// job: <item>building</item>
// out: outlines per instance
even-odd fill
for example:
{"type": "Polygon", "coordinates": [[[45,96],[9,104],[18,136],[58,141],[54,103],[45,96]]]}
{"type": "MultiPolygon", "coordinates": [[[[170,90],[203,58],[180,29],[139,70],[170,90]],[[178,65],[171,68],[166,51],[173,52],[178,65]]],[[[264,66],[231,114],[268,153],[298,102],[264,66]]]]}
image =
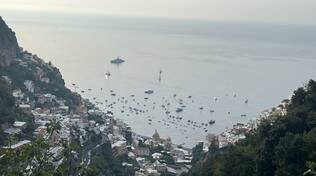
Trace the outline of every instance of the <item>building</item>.
{"type": "Polygon", "coordinates": [[[25,83],[24,84],[26,88],[29,92],[34,93],[34,83],[32,81],[28,80],[27,80],[23,82],[25,83]]]}
{"type": "Polygon", "coordinates": [[[15,121],[13,125],[14,127],[22,130],[23,129],[26,127],[26,122],[16,121],[15,121]]]}
{"type": "Polygon", "coordinates": [[[20,104],[19,107],[21,109],[25,112],[26,112],[30,113],[31,111],[31,106],[28,104],[20,104]]]}
{"type": "Polygon", "coordinates": [[[8,128],[4,130],[4,134],[5,133],[10,135],[17,134],[21,133],[21,129],[15,128],[8,128]]]}
{"type": "Polygon", "coordinates": [[[152,137],[152,140],[154,144],[159,144],[161,141],[161,139],[159,134],[156,129],[155,132],[152,137]]]}
{"type": "Polygon", "coordinates": [[[137,156],[149,156],[150,155],[150,151],[148,147],[140,147],[136,149],[136,152],[137,156]]]}
{"type": "Polygon", "coordinates": [[[121,140],[116,142],[112,145],[112,153],[115,155],[121,155],[127,152],[126,145],[126,141],[121,140]]]}
{"type": "Polygon", "coordinates": [[[4,146],[3,149],[13,149],[14,150],[19,149],[23,146],[32,142],[28,140],[24,140],[22,141],[21,141],[13,145],[9,146],[4,146]]]}

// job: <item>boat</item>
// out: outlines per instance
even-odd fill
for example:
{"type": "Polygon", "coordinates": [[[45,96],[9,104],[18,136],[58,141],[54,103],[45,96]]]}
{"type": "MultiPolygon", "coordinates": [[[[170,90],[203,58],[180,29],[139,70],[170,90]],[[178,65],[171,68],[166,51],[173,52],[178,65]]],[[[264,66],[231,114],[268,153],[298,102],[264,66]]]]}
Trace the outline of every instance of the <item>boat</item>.
{"type": "Polygon", "coordinates": [[[209,122],[210,126],[211,124],[215,124],[215,120],[210,120],[209,122]]]}
{"type": "Polygon", "coordinates": [[[182,112],[184,110],[181,108],[177,108],[176,111],[178,113],[182,112]]]}
{"type": "Polygon", "coordinates": [[[110,61],[112,65],[113,64],[120,64],[126,61],[118,57],[117,58],[110,61]]]}
{"type": "Polygon", "coordinates": [[[152,90],[148,90],[144,92],[147,94],[153,94],[155,92],[152,90]]]}

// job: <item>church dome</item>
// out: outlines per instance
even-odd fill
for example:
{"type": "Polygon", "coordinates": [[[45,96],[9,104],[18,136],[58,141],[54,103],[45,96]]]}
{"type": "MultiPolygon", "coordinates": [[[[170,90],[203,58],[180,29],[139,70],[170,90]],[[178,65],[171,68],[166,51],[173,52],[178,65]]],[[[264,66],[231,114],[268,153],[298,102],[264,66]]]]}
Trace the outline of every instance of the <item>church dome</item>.
{"type": "Polygon", "coordinates": [[[156,129],[155,132],[152,137],[154,139],[160,139],[160,135],[158,133],[156,129]]]}

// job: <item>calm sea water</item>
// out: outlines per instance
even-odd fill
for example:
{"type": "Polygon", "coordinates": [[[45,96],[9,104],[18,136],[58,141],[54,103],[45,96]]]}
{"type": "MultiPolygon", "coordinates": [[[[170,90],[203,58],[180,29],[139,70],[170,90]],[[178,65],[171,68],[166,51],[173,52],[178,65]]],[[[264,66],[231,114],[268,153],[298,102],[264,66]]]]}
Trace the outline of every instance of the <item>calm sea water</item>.
{"type": "Polygon", "coordinates": [[[252,119],[256,119],[261,111],[276,105],[283,99],[289,97],[294,89],[302,85],[309,79],[316,78],[316,28],[308,26],[291,26],[231,23],[135,18],[46,14],[26,14],[5,12],[3,16],[7,22],[16,32],[21,46],[60,68],[68,87],[77,91],[85,90],[82,96],[104,104],[99,105],[101,109],[114,111],[116,117],[122,119],[131,126],[134,131],[143,135],[151,136],[156,128],[162,137],[170,137],[176,143],[192,146],[197,142],[204,139],[207,133],[219,133],[239,122],[246,122],[252,119]],[[110,60],[120,55],[126,62],[118,66],[110,64],[110,60]],[[214,125],[201,127],[194,127],[188,120],[197,122],[198,126],[211,120],[217,121],[214,125]],[[184,111],[180,113],[174,112],[180,106],[179,99],[183,100],[184,111]],[[143,92],[150,89],[154,90],[154,94],[147,95],[143,92]],[[128,109],[134,108],[145,111],[137,113],[128,109]],[[110,72],[111,76],[107,80],[105,72],[110,72]],[[117,96],[111,96],[110,89],[115,92],[117,96]],[[157,79],[162,69],[161,82],[157,79]],[[79,85],[76,90],[71,84],[79,85]],[[108,106],[113,103],[113,110],[108,106]],[[213,97],[219,98],[216,102],[213,97]],[[245,113],[247,117],[240,116],[245,113]],[[170,111],[169,115],[164,112],[170,111]],[[244,103],[248,99],[248,104],[244,103]]]}

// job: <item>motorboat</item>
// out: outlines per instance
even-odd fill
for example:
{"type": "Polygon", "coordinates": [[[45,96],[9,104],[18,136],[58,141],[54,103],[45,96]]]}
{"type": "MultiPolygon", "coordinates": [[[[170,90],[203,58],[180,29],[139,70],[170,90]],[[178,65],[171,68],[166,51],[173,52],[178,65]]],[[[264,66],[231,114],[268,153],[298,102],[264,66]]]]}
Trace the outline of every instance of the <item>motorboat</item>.
{"type": "Polygon", "coordinates": [[[215,120],[210,120],[209,122],[210,126],[211,124],[215,124],[215,120]]]}
{"type": "Polygon", "coordinates": [[[120,64],[126,61],[124,60],[119,57],[117,57],[117,58],[110,61],[112,65],[113,64],[120,64]]]}
{"type": "Polygon", "coordinates": [[[153,94],[155,92],[152,90],[148,90],[144,92],[147,94],[153,94]]]}
{"type": "Polygon", "coordinates": [[[182,112],[184,110],[181,108],[177,108],[176,111],[178,113],[182,112]]]}

